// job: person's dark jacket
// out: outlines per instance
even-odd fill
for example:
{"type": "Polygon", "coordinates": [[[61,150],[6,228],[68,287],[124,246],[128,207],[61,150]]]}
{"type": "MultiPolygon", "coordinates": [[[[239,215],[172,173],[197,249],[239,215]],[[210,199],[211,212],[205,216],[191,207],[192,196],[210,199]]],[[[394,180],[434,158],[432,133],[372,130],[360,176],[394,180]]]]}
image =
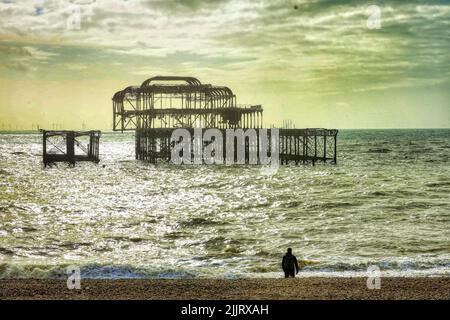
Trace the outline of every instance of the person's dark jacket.
{"type": "Polygon", "coordinates": [[[299,269],[298,263],[296,258],[294,255],[287,253],[283,256],[282,263],[282,268],[284,272],[297,273],[298,273],[299,269]]]}

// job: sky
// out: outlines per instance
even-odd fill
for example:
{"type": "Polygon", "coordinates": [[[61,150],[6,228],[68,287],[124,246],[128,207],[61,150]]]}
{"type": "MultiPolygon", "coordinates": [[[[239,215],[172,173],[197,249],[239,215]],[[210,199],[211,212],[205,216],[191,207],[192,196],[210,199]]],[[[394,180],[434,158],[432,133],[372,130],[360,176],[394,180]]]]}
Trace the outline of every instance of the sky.
{"type": "Polygon", "coordinates": [[[194,76],[204,83],[228,86],[233,90],[240,104],[262,104],[265,125],[281,125],[284,120],[292,120],[296,127],[357,128],[450,128],[450,1],[412,1],[244,0],[0,0],[0,129],[29,129],[38,127],[50,129],[112,129],[112,97],[114,93],[130,85],[139,85],[147,79],[157,75],[173,75],[194,76]]]}

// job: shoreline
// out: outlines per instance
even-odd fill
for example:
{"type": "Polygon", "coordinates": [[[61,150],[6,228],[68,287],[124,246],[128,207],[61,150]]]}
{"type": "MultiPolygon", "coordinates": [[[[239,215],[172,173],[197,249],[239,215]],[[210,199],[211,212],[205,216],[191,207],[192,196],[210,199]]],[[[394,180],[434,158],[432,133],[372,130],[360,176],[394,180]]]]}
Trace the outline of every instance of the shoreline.
{"type": "Polygon", "coordinates": [[[367,277],[340,278],[316,277],[310,278],[244,279],[231,280],[219,279],[123,279],[111,280],[107,279],[97,280],[91,279],[81,280],[81,290],[68,290],[66,280],[32,279],[0,279],[0,300],[13,300],[17,299],[32,300],[83,300],[87,299],[118,300],[284,300],[361,300],[369,299],[381,300],[409,300],[428,299],[450,300],[450,277],[381,278],[381,288],[371,290],[367,289],[367,277]]]}

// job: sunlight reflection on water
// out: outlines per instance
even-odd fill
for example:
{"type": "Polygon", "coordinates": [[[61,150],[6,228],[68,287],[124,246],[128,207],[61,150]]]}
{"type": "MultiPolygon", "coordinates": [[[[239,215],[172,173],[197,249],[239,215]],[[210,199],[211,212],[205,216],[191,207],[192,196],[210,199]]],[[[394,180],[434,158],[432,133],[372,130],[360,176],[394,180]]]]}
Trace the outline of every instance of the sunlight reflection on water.
{"type": "Polygon", "coordinates": [[[338,139],[339,165],[283,166],[274,177],[261,176],[257,166],[176,166],[164,164],[152,165],[134,160],[134,137],[130,134],[102,134],[99,165],[81,162],[74,169],[62,164],[55,168],[42,169],[40,136],[35,134],[0,134],[0,277],[57,277],[63,265],[79,264],[85,277],[245,277],[278,276],[280,258],[287,246],[291,246],[302,261],[305,275],[340,275],[361,273],[371,264],[376,264],[394,274],[427,275],[450,274],[450,213],[449,130],[343,131],[338,139]],[[426,152],[417,152],[424,143],[429,147],[426,152]]]}

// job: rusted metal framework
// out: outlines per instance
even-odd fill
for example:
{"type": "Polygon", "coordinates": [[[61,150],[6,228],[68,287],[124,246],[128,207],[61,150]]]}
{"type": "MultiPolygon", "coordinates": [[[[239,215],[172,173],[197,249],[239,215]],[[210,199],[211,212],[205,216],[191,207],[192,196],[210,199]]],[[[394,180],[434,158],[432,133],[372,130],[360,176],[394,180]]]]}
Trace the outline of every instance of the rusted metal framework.
{"type": "MultiPolygon", "coordinates": [[[[171,140],[171,134],[175,128],[186,128],[190,130],[192,136],[194,128],[208,129],[213,128],[219,129],[224,135],[226,129],[255,129],[259,136],[259,129],[263,128],[263,108],[259,105],[237,105],[235,94],[228,87],[203,84],[196,78],[190,77],[158,76],[145,80],[141,86],[130,86],[116,93],[113,97],[113,129],[117,131],[136,130],[136,158],[154,163],[161,161],[170,161],[171,150],[174,144],[171,140]]],[[[337,162],[337,136],[338,130],[314,128],[310,129],[279,129],[279,158],[281,164],[298,163],[337,162]]],[[[246,155],[249,148],[255,147],[246,142],[246,155]]]]}
{"type": "Polygon", "coordinates": [[[97,163],[99,162],[99,140],[101,135],[101,131],[68,131],[64,130],[60,131],[51,131],[41,130],[43,139],[43,162],[45,167],[56,162],[66,162],[74,166],[77,161],[91,161],[97,163]]]}
{"type": "Polygon", "coordinates": [[[237,128],[241,127],[256,128],[261,128],[263,123],[262,114],[263,110],[260,105],[237,105],[235,94],[228,87],[203,84],[196,78],[190,77],[156,76],[143,82],[141,86],[130,86],[116,93],[113,97],[113,129],[117,131],[133,130],[143,128],[190,128],[197,126],[205,128],[237,128]]]}
{"type": "MultiPolygon", "coordinates": [[[[336,164],[337,160],[337,136],[338,130],[331,129],[315,129],[279,129],[279,158],[280,164],[311,164],[315,165],[318,162],[328,162],[336,164]]],[[[136,134],[136,159],[147,161],[151,163],[157,163],[158,161],[169,162],[174,143],[171,139],[173,128],[156,128],[154,129],[137,129],[136,134]]],[[[258,139],[253,143],[249,139],[244,141],[244,146],[245,162],[249,164],[250,149],[259,150],[259,144],[261,143],[259,129],[255,129],[258,139]]],[[[226,149],[226,129],[219,129],[224,137],[223,142],[222,150],[225,155],[226,149]]],[[[266,144],[269,150],[271,149],[271,132],[267,131],[266,144]]],[[[194,151],[194,143],[198,143],[195,139],[191,139],[191,145],[189,149],[192,150],[191,158],[195,158],[194,151]]],[[[202,149],[207,146],[208,142],[202,141],[200,148],[202,149]]],[[[194,135],[194,128],[189,129],[192,138],[194,135]]],[[[233,148],[236,151],[238,147],[235,141],[233,148]]],[[[200,129],[203,135],[206,129],[200,129]]],[[[238,161],[235,154],[235,161],[238,161]]]]}
{"type": "Polygon", "coordinates": [[[328,161],[335,164],[337,163],[337,138],[338,130],[332,129],[311,128],[309,129],[280,129],[279,133],[280,139],[280,154],[279,156],[281,164],[285,164],[292,163],[296,164],[303,163],[303,164],[321,162],[325,163],[328,161]]]}

